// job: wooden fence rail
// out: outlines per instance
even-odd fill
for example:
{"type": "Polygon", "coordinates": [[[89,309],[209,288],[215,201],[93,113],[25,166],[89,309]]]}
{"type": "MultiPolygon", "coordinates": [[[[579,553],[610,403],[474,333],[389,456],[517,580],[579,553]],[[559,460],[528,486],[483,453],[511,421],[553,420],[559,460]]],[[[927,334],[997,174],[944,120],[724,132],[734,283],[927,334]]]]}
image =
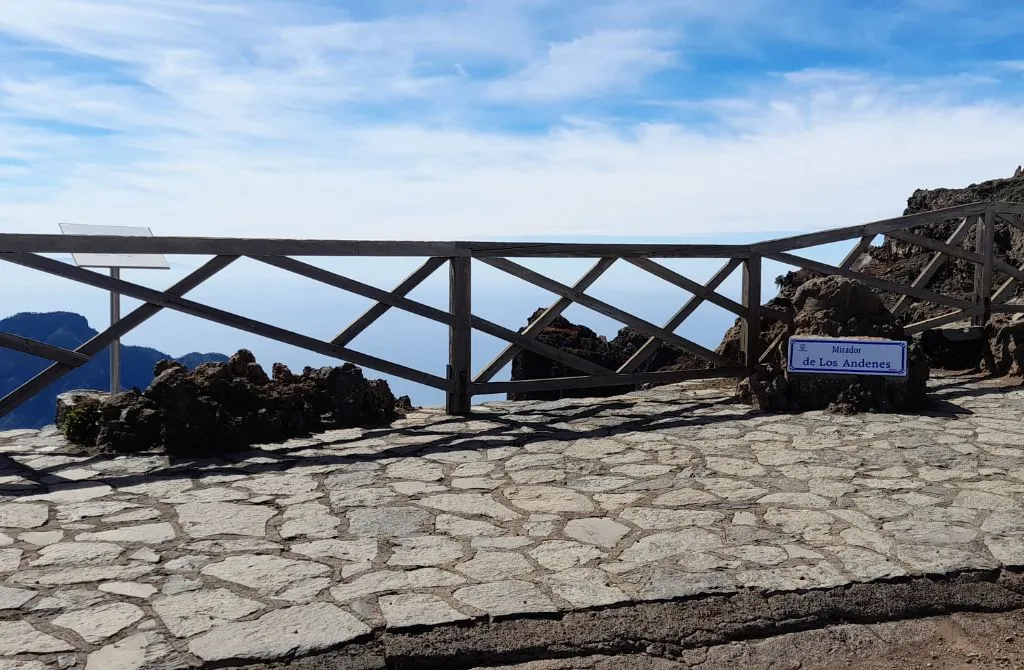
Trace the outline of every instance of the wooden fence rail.
{"type": "Polygon", "coordinates": [[[0,234],[0,260],[137,299],[145,303],[73,351],[0,331],[0,346],[50,360],[53,364],[0,400],[0,416],[5,415],[68,372],[90,361],[109,345],[165,308],[184,313],[445,391],[447,412],[468,414],[474,395],[578,389],[748,376],[782,344],[785,332],[762,349],[759,328],[764,317],[787,322],[790,316],[762,304],[762,266],[765,259],[821,273],[847,277],[900,296],[891,310],[899,317],[917,300],[948,306],[951,312],[906,325],[911,334],[964,319],[983,326],[994,312],[1024,312],[1023,305],[1006,304],[1016,284],[1024,282],[1024,266],[1016,267],[995,255],[994,243],[996,222],[1023,230],[1024,205],[998,202],[978,202],[935,211],[745,245],[604,244],[463,242],[416,242],[0,234]],[[376,303],[328,342],[187,299],[186,295],[242,256],[372,300],[376,303]],[[449,332],[448,372],[442,377],[348,348],[351,341],[393,308],[445,325],[449,332]],[[572,304],[581,305],[638,330],[648,339],[625,363],[612,370],[541,342],[536,337],[572,304]],[[472,314],[472,269],[474,260],[557,295],[558,299],[518,332],[472,314]],[[586,293],[619,259],[692,295],[667,322],[657,325],[586,293]],[[163,292],[86,270],[41,254],[89,253],[212,255],[211,260],[163,292]],[[426,257],[425,262],[389,292],[293,258],[293,257],[426,257]],[[705,302],[734,313],[742,325],[742,353],[737,361],[676,334],[676,330],[705,302]],[[909,285],[863,273],[857,264],[879,234],[933,252],[927,264],[909,285]],[[581,375],[549,379],[491,381],[523,349],[552,360],[581,375]],[[949,257],[975,264],[974,290],[970,300],[942,295],[926,288],[949,257]],[[594,258],[596,263],[574,284],[564,284],[515,262],[511,258],[594,258]],[[664,343],[706,360],[707,369],[661,372],[637,372],[664,343]],[[413,290],[445,264],[449,270],[449,306],[447,312],[407,297],[413,290]],[[699,283],[659,263],[655,259],[725,258],[726,262],[708,281],[699,283]],[[471,340],[474,329],[506,341],[505,349],[473,376],[471,340]],[[836,267],[792,253],[797,250],[856,239],[851,250],[836,267]],[[717,292],[721,284],[739,268],[742,272],[742,294],[739,302],[717,292]],[[920,234],[923,227],[952,221],[959,222],[952,234],[940,240],[920,234]],[[997,288],[993,286],[996,273],[1007,276],[997,288]],[[972,249],[963,248],[973,230],[972,249]]]}

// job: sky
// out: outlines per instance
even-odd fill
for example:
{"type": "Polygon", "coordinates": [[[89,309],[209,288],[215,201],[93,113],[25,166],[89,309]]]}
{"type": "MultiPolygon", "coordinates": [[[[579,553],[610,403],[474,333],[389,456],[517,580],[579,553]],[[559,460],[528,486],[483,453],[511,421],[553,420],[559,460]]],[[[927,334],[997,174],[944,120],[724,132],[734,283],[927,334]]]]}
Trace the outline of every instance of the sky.
{"type": "MultiPolygon", "coordinates": [[[[998,0],[366,0],[0,0],[0,232],[57,233],[57,222],[148,226],[158,235],[389,239],[500,239],[745,241],[899,215],[915,187],[960,186],[1010,174],[1024,159],[1023,5],[998,0]]],[[[310,302],[318,293],[251,264],[230,270],[196,294],[220,306],[239,307],[323,336],[333,335],[358,314],[360,303],[339,303],[330,318],[310,302]]],[[[0,311],[71,309],[105,320],[105,295],[4,267],[0,281],[30,289],[0,298],[0,311]]],[[[193,321],[162,315],[137,334],[136,342],[164,346],[175,352],[235,346],[193,321]]],[[[686,297],[623,275],[609,290],[636,308],[671,314],[686,297]]],[[[520,327],[539,299],[506,284],[474,298],[508,327],[520,327]]],[[[415,262],[336,262],[332,265],[380,286],[393,285],[415,262]]],[[[140,282],[163,287],[204,259],[176,256],[173,272],[131,275],[140,282]]],[[[584,268],[565,262],[550,272],[579,275],[584,268]]],[[[716,267],[688,267],[701,280],[716,267]]]]}

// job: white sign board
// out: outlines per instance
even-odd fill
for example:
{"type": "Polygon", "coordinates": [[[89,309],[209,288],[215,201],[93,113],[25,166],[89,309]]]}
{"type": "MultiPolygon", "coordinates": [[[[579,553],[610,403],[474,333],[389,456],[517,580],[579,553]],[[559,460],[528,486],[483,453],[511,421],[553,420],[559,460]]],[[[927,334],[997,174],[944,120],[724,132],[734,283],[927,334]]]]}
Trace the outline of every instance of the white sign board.
{"type": "Polygon", "coordinates": [[[850,339],[808,338],[791,337],[789,343],[788,371],[795,373],[803,373],[907,377],[907,342],[878,339],[850,339]]]}
{"type": "MultiPolygon", "coordinates": [[[[134,269],[171,269],[167,260],[162,254],[121,254],[99,253],[73,253],[72,257],[76,265],[80,267],[134,269]]],[[[68,235],[140,236],[147,237],[152,237],[152,231],[147,227],[90,225],[84,224],[60,223],[61,233],[68,235]]]]}

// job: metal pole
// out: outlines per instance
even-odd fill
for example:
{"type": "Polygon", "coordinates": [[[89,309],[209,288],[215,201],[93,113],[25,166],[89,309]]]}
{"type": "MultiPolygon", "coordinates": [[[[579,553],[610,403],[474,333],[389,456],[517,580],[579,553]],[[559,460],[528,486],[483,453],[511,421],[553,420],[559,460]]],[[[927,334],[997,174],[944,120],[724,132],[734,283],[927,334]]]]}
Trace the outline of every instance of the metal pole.
{"type": "MultiPolygon", "coordinates": [[[[113,394],[119,392],[121,388],[120,381],[120,338],[116,338],[111,342],[110,357],[110,393],[113,394]]],[[[116,325],[120,318],[120,295],[115,291],[111,291],[110,296],[110,327],[116,325]]],[[[113,267],[110,270],[110,276],[114,279],[120,279],[119,268],[113,267]]]]}

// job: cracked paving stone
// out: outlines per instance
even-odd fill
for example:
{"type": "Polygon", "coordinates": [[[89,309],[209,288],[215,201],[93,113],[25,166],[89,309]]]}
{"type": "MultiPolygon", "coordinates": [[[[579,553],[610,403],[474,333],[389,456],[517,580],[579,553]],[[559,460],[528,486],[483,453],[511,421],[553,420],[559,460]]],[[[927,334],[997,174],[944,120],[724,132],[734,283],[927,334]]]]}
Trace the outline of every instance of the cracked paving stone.
{"type": "Polygon", "coordinates": [[[771,592],[780,592],[811,588],[828,588],[843,585],[850,580],[836,567],[827,563],[820,563],[810,566],[775,567],[777,568],[738,571],[735,575],[736,580],[743,586],[761,589],[771,592]]]}
{"type": "Polygon", "coordinates": [[[90,644],[97,644],[103,641],[140,620],[144,617],[144,613],[138,606],[128,603],[109,603],[95,606],[87,610],[73,611],[58,616],[51,621],[54,625],[72,630],[90,644]]]}
{"type": "Polygon", "coordinates": [[[252,555],[250,556],[228,556],[219,562],[210,564],[201,569],[202,574],[243,585],[275,599],[297,602],[309,601],[331,584],[330,576],[331,570],[328,566],[310,561],[302,561],[267,555],[252,555]]]}
{"type": "Polygon", "coordinates": [[[722,540],[716,535],[706,530],[694,528],[677,531],[671,531],[656,533],[639,539],[624,550],[619,556],[620,560],[628,562],[649,563],[680,554],[685,551],[698,551],[713,550],[722,546],[722,540]]]}
{"type": "Polygon", "coordinates": [[[451,538],[432,536],[400,538],[392,540],[392,555],[387,564],[393,566],[425,567],[446,565],[464,557],[464,551],[462,543],[451,538]]]}
{"type": "Polygon", "coordinates": [[[847,571],[855,578],[864,581],[869,581],[907,576],[907,570],[898,564],[875,552],[863,548],[844,546],[826,547],[826,549],[838,557],[847,571]]]}
{"type": "Polygon", "coordinates": [[[531,512],[549,512],[553,513],[580,512],[591,512],[594,508],[593,504],[586,496],[574,491],[551,486],[522,486],[506,488],[504,492],[505,497],[512,505],[531,512]]]}
{"type": "Polygon", "coordinates": [[[266,523],[277,513],[274,509],[265,506],[222,502],[191,502],[174,506],[176,511],[182,530],[193,538],[203,538],[218,535],[238,535],[262,538],[266,536],[266,523]]]}
{"type": "Polygon", "coordinates": [[[172,634],[180,638],[190,637],[205,632],[222,623],[243,618],[264,608],[262,603],[236,595],[226,588],[220,588],[201,591],[189,592],[155,599],[151,604],[154,610],[172,634]]]}
{"type": "Polygon", "coordinates": [[[433,517],[429,512],[418,507],[412,506],[398,506],[379,508],[359,508],[350,510],[346,513],[349,533],[355,536],[378,537],[409,536],[429,532],[433,524],[433,517]]]}
{"type": "Polygon", "coordinates": [[[726,517],[721,512],[707,511],[667,509],[655,508],[634,508],[624,509],[618,517],[643,529],[656,530],[667,530],[689,526],[714,526],[718,524],[726,517]]]}
{"type": "Polygon", "coordinates": [[[75,541],[88,541],[92,540],[104,542],[138,543],[149,544],[159,544],[175,539],[175,531],[169,522],[139,525],[98,532],[82,533],[75,537],[75,541]]]}
{"type": "Polygon", "coordinates": [[[291,545],[291,551],[315,559],[328,558],[356,562],[370,562],[376,559],[379,551],[377,540],[372,538],[362,538],[364,539],[348,540],[326,539],[291,545]]]}
{"type": "Polygon", "coordinates": [[[558,571],[581,566],[594,560],[604,558],[607,554],[593,546],[571,541],[559,540],[549,540],[543,542],[536,547],[530,550],[529,555],[541,565],[549,570],[558,571]]]}
{"type": "Polygon", "coordinates": [[[520,514],[496,501],[488,494],[460,493],[432,495],[416,501],[419,505],[451,513],[465,514],[471,516],[485,516],[500,521],[509,521],[520,518],[520,514]]]}
{"type": "Polygon", "coordinates": [[[166,642],[165,637],[154,631],[146,631],[131,635],[91,653],[87,657],[85,670],[183,670],[192,666],[187,660],[176,654],[166,642]]]}
{"type": "Polygon", "coordinates": [[[0,621],[0,656],[10,656],[29,653],[40,654],[75,650],[73,645],[61,639],[44,633],[36,629],[28,621],[20,621],[6,622],[0,621]]]}
{"type": "Polygon", "coordinates": [[[105,542],[98,542],[77,541],[73,542],[64,542],[48,545],[39,550],[37,559],[28,564],[34,567],[57,565],[74,565],[78,566],[93,564],[105,565],[110,563],[123,553],[123,548],[116,544],[105,542]]]}
{"type": "Polygon", "coordinates": [[[453,596],[459,601],[491,616],[502,616],[526,613],[557,612],[557,607],[535,584],[518,580],[506,580],[502,581],[464,587],[455,591],[453,596]]]}
{"type": "Polygon", "coordinates": [[[634,588],[642,600],[662,600],[714,593],[731,593],[736,591],[736,587],[729,575],[723,572],[706,572],[701,574],[689,573],[676,568],[656,567],[650,575],[641,579],[634,588]]]}
{"type": "Polygon", "coordinates": [[[333,598],[343,603],[374,594],[399,591],[405,589],[429,588],[458,586],[465,583],[465,578],[447,571],[436,568],[421,568],[409,571],[380,571],[362,575],[350,581],[333,587],[330,592],[333,598]]]}
{"type": "Polygon", "coordinates": [[[468,519],[448,514],[438,514],[435,520],[435,527],[437,532],[457,536],[484,537],[493,537],[502,535],[505,531],[497,526],[486,521],[468,519]]]}
{"type": "Polygon", "coordinates": [[[533,565],[519,553],[495,551],[478,551],[473,558],[458,565],[455,569],[475,580],[483,582],[498,581],[531,573],[534,569],[533,565]]]}
{"type": "Polygon", "coordinates": [[[961,570],[978,569],[990,569],[997,566],[995,561],[968,551],[947,546],[933,545],[898,545],[896,549],[896,558],[915,571],[926,574],[944,574],[961,570]]]}
{"type": "Polygon", "coordinates": [[[294,606],[270,612],[254,620],[222,624],[189,642],[188,651],[207,662],[241,659],[266,660],[303,655],[333,647],[370,633],[371,629],[350,614],[331,604],[318,602],[306,605],[294,606]]]}
{"type": "Polygon", "coordinates": [[[566,536],[576,540],[606,548],[613,548],[630,532],[629,528],[611,519],[603,518],[586,518],[582,519],[572,519],[567,522],[563,531],[566,536]]]}
{"type": "Polygon", "coordinates": [[[609,584],[609,576],[600,570],[593,568],[577,568],[554,573],[545,577],[545,581],[555,594],[570,603],[575,607],[594,607],[605,606],[629,600],[628,596],[619,589],[609,584]]]}
{"type": "Polygon", "coordinates": [[[471,617],[457,610],[437,596],[426,594],[399,594],[379,597],[378,604],[384,617],[388,629],[441,624],[471,619],[471,617]]]}

